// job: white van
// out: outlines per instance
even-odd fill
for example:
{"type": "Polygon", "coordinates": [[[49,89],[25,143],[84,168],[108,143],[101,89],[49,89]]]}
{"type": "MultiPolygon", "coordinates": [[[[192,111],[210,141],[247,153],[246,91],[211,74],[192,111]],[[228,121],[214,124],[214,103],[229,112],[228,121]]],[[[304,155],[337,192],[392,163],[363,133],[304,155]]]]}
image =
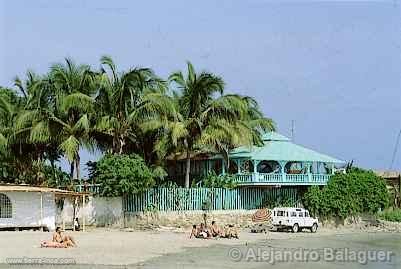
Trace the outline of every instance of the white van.
{"type": "Polygon", "coordinates": [[[281,208],[274,208],[272,216],[272,224],[279,230],[286,230],[291,229],[295,233],[302,230],[304,228],[310,229],[311,232],[314,233],[316,232],[319,224],[317,218],[312,218],[307,210],[300,208],[283,207],[281,208]]]}

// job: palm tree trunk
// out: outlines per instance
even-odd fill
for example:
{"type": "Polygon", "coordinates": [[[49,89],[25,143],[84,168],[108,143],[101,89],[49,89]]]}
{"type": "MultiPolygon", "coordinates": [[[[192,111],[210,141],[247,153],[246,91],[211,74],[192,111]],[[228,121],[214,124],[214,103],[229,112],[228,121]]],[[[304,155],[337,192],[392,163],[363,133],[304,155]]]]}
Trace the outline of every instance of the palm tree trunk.
{"type": "Polygon", "coordinates": [[[70,177],[71,183],[73,183],[74,175],[74,171],[75,161],[72,161],[70,164],[70,177]]]}
{"type": "Polygon", "coordinates": [[[76,160],[76,173],[77,179],[79,182],[80,178],[80,157],[81,156],[77,155],[76,160]]]}
{"type": "Polygon", "coordinates": [[[123,154],[123,150],[125,143],[125,142],[123,138],[120,138],[119,141],[119,155],[122,155],[123,154]]]}
{"type": "Polygon", "coordinates": [[[187,149],[186,160],[186,164],[185,181],[185,188],[189,188],[190,180],[190,151],[191,150],[187,149]]]}

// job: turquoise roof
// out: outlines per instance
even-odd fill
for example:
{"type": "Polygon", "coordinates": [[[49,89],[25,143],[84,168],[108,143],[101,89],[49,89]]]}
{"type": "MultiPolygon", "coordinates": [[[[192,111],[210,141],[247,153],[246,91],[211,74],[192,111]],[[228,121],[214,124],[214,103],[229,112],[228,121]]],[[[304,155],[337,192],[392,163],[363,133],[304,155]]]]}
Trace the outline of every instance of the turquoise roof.
{"type": "Polygon", "coordinates": [[[282,135],[275,132],[270,132],[263,135],[263,139],[264,145],[260,147],[253,146],[252,148],[246,147],[240,147],[236,148],[230,152],[229,157],[232,158],[248,158],[256,160],[265,160],[288,161],[316,162],[333,163],[346,163],[343,161],[304,147],[293,143],[286,137],[282,135]]]}

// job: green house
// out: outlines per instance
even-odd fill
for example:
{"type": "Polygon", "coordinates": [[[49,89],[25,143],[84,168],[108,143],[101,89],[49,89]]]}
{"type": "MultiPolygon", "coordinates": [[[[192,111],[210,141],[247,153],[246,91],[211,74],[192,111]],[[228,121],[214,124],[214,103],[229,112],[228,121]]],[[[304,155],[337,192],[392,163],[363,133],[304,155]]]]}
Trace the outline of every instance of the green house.
{"type": "MultiPolygon", "coordinates": [[[[229,163],[227,163],[221,155],[199,154],[191,158],[191,179],[198,179],[209,172],[213,171],[220,175],[229,174],[233,176],[238,185],[249,186],[282,186],[325,185],[330,177],[339,167],[343,167],[345,162],[340,160],[293,143],[287,137],[275,132],[270,132],[263,135],[263,146],[239,147],[232,150],[229,154],[229,163]]],[[[175,161],[174,169],[169,168],[169,174],[180,182],[183,180],[185,172],[185,160],[180,158],[175,161]]]]}

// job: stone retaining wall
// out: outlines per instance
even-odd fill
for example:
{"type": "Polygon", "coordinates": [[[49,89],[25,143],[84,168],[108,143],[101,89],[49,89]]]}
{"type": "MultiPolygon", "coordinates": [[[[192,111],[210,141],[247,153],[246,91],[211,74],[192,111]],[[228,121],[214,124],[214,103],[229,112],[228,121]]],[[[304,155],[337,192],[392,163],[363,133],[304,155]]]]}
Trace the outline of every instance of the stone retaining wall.
{"type": "Polygon", "coordinates": [[[184,211],[162,212],[151,212],[125,213],[124,226],[126,228],[152,228],[156,226],[183,227],[188,227],[203,222],[204,214],[206,213],[207,224],[210,224],[214,219],[219,225],[232,224],[238,227],[248,227],[253,224],[251,218],[256,210],[232,210],[216,211],[218,210],[206,212],[204,211],[184,211]]]}

